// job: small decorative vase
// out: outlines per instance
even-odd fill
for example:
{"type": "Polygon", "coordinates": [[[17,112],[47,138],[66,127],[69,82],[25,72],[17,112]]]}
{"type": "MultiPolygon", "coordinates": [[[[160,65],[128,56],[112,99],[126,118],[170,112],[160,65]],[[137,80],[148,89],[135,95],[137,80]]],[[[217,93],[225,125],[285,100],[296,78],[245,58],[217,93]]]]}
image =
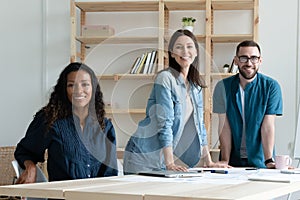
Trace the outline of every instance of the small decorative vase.
{"type": "Polygon", "coordinates": [[[183,26],[183,29],[188,30],[191,32],[193,32],[193,28],[195,27],[191,26],[183,26]]]}
{"type": "Polygon", "coordinates": [[[223,67],[223,73],[228,73],[228,69],[230,68],[226,67],[223,67]]]}

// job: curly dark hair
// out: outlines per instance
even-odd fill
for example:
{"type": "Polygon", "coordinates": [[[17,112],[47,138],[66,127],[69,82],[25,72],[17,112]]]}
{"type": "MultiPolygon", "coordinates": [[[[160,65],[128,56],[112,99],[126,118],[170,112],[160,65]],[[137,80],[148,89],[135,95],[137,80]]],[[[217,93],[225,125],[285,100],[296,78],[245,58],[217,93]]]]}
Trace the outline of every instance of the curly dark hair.
{"type": "Polygon", "coordinates": [[[193,41],[197,50],[197,56],[194,61],[190,66],[187,78],[189,80],[194,84],[199,86],[203,88],[205,88],[207,87],[204,80],[200,75],[199,68],[200,66],[198,57],[199,55],[199,46],[197,40],[197,39],[193,33],[188,30],[183,29],[179,29],[173,34],[170,40],[168,49],[169,65],[172,68],[179,72],[181,72],[181,68],[180,66],[175,59],[171,56],[172,54],[173,48],[177,39],[181,36],[185,36],[183,35],[190,37],[193,41]]]}
{"type": "Polygon", "coordinates": [[[80,70],[83,70],[89,74],[91,78],[92,86],[92,96],[91,100],[89,104],[89,113],[96,117],[100,125],[103,130],[105,129],[105,125],[104,120],[105,114],[103,98],[103,94],[101,91],[99,83],[97,78],[93,70],[85,64],[77,62],[73,62],[68,65],[61,73],[58,79],[56,85],[52,88],[54,89],[50,97],[49,101],[47,105],[40,110],[45,112],[47,124],[49,130],[53,125],[56,120],[62,119],[72,115],[72,104],[69,100],[67,96],[67,76],[72,72],[80,70]]]}

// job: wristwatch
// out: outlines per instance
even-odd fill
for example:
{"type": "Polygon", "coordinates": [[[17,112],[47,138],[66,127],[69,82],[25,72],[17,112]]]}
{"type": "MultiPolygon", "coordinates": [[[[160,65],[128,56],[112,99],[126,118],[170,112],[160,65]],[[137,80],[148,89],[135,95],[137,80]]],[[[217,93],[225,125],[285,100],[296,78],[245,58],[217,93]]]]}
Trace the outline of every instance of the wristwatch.
{"type": "Polygon", "coordinates": [[[275,161],[274,160],[273,158],[270,158],[264,161],[265,166],[266,165],[275,161]]]}

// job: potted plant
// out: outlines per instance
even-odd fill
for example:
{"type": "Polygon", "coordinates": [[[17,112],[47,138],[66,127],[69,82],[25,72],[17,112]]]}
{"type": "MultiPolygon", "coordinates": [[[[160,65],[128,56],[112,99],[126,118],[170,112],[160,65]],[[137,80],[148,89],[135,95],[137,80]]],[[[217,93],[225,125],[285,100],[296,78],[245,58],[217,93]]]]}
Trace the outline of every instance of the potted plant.
{"type": "Polygon", "coordinates": [[[194,24],[196,21],[196,19],[192,17],[183,17],[182,20],[183,29],[186,29],[192,32],[193,32],[194,24]]]}

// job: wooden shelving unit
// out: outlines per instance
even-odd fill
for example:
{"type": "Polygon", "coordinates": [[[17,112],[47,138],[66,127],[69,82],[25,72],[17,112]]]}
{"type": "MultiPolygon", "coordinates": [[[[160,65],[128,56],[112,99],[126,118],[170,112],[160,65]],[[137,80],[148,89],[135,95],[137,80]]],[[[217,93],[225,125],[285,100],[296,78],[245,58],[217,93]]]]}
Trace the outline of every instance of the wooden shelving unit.
{"type": "MultiPolygon", "coordinates": [[[[214,54],[214,44],[238,43],[243,40],[248,40],[252,39],[258,41],[258,27],[259,19],[258,10],[259,0],[150,0],[134,1],[130,0],[120,1],[116,1],[112,0],[103,2],[99,0],[99,2],[80,2],[71,0],[71,10],[70,14],[71,22],[71,53],[70,60],[73,61],[79,60],[84,62],[86,55],[85,47],[90,44],[97,44],[101,43],[110,44],[157,44],[158,54],[158,71],[164,68],[167,60],[167,54],[165,50],[169,40],[171,33],[168,32],[169,28],[170,12],[175,11],[198,11],[205,12],[205,19],[196,19],[202,20],[205,25],[205,33],[201,35],[196,35],[199,42],[204,43],[206,54],[204,64],[205,68],[203,76],[207,84],[208,88],[204,90],[204,100],[205,124],[209,135],[208,139],[210,145],[211,139],[212,101],[211,97],[213,89],[212,86],[212,81],[219,78],[223,78],[233,75],[229,73],[215,73],[212,69],[214,54]],[[158,19],[158,37],[146,37],[142,36],[132,37],[121,37],[115,36],[109,37],[84,37],[80,34],[76,35],[77,26],[82,26],[86,24],[86,17],[87,13],[92,12],[108,13],[113,12],[137,12],[141,13],[150,11],[157,11],[158,19]],[[251,19],[248,23],[252,28],[252,32],[247,34],[215,34],[213,28],[215,22],[214,13],[218,11],[229,11],[231,10],[250,10],[253,15],[251,19]],[[77,15],[80,12],[80,24],[77,23],[77,15]],[[79,42],[80,49],[76,48],[79,42]]],[[[154,74],[147,75],[143,74],[117,74],[107,74],[99,76],[99,80],[112,80],[116,81],[129,80],[153,80],[154,74]]],[[[145,109],[118,109],[116,110],[107,110],[107,113],[123,113],[140,114],[145,113],[145,109]]]]}
{"type": "MultiPolygon", "coordinates": [[[[71,20],[71,62],[76,61],[78,56],[83,62],[85,58],[85,46],[88,44],[97,44],[101,43],[118,44],[129,44],[136,43],[134,44],[144,43],[159,43],[158,49],[162,49],[164,41],[160,39],[164,36],[160,33],[158,37],[116,37],[87,37],[77,36],[76,33],[77,22],[76,19],[76,9],[80,9],[80,26],[86,25],[86,14],[89,12],[136,12],[157,11],[160,16],[161,14],[159,11],[162,3],[158,0],[144,1],[125,1],[119,2],[115,1],[105,2],[79,2],[71,0],[71,10],[70,14],[71,20]],[[80,42],[81,47],[79,52],[76,47],[76,41],[80,42]]],[[[163,52],[159,50],[158,55],[158,64],[161,68],[163,65],[163,52]]]]}
{"type": "MultiPolygon", "coordinates": [[[[206,57],[205,76],[205,80],[208,86],[204,93],[205,122],[209,137],[210,142],[212,139],[212,126],[211,128],[212,120],[212,97],[213,87],[212,82],[216,79],[221,79],[234,75],[231,73],[217,73],[213,71],[214,48],[215,44],[238,43],[244,40],[258,40],[258,29],[259,19],[258,10],[259,0],[207,0],[206,3],[206,44],[205,44],[207,52],[211,52],[206,57]],[[214,16],[215,12],[220,11],[231,11],[244,10],[250,10],[252,13],[252,17],[251,21],[246,22],[252,27],[252,33],[246,34],[215,34],[213,26],[215,21],[214,16]]],[[[236,51],[233,48],[232,51],[236,51]]]]}

